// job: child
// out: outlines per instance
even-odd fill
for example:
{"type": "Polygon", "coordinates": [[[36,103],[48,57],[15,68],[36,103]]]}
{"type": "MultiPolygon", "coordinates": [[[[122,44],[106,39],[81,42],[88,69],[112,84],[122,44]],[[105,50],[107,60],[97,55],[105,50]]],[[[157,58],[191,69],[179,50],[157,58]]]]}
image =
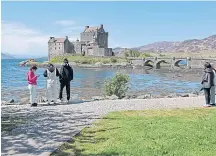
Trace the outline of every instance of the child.
{"type": "Polygon", "coordinates": [[[36,91],[37,79],[39,76],[40,75],[35,76],[35,71],[36,73],[37,68],[38,67],[35,66],[31,67],[29,72],[27,73],[28,87],[28,88],[30,92],[30,102],[31,106],[37,106],[36,95],[36,91]]]}

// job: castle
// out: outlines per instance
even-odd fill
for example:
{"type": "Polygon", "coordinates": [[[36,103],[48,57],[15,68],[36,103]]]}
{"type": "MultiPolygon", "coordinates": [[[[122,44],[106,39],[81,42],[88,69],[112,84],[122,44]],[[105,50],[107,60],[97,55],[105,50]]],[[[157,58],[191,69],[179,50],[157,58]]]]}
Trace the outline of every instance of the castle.
{"type": "Polygon", "coordinates": [[[67,36],[65,37],[67,38],[60,38],[50,37],[49,41],[48,42],[48,58],[50,61],[53,57],[58,56],[62,56],[66,54],[76,54],[86,56],[111,56],[113,55],[112,48],[108,48],[108,32],[105,32],[103,25],[102,24],[98,27],[93,27],[85,26],[85,27],[84,31],[80,33],[80,42],[78,39],[75,41],[70,42],[67,36]]]}

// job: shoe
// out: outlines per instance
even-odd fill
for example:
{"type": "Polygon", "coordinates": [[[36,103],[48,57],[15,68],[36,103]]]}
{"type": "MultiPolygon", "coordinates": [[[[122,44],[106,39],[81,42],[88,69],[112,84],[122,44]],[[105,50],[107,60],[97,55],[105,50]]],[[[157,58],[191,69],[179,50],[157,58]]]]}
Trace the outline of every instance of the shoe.
{"type": "Polygon", "coordinates": [[[62,103],[63,101],[61,99],[57,99],[57,103],[62,103]]]}
{"type": "Polygon", "coordinates": [[[211,106],[215,106],[215,104],[210,104],[211,106]]]}
{"type": "Polygon", "coordinates": [[[71,101],[67,100],[67,104],[69,104],[69,102],[71,101]]]}
{"type": "Polygon", "coordinates": [[[33,103],[32,105],[31,103],[31,107],[36,107],[37,105],[37,103],[33,103]]]}
{"type": "Polygon", "coordinates": [[[211,107],[211,105],[210,104],[207,104],[203,105],[203,107],[211,107]]]}

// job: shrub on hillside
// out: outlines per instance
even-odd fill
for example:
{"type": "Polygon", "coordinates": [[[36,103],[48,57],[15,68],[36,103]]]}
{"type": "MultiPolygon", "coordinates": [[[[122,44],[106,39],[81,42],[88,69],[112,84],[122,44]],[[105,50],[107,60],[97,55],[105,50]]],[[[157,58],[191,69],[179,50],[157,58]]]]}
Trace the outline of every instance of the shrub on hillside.
{"type": "Polygon", "coordinates": [[[125,57],[139,57],[141,53],[138,51],[134,51],[131,50],[127,51],[124,53],[125,57]]]}
{"type": "Polygon", "coordinates": [[[148,53],[142,53],[139,57],[143,58],[148,57],[152,57],[152,55],[148,53]]]}
{"type": "Polygon", "coordinates": [[[128,75],[124,75],[124,74],[119,73],[115,75],[112,79],[108,79],[105,83],[104,88],[104,94],[108,96],[115,95],[119,97],[119,98],[123,98],[125,95],[128,89],[129,76],[128,75]]]}

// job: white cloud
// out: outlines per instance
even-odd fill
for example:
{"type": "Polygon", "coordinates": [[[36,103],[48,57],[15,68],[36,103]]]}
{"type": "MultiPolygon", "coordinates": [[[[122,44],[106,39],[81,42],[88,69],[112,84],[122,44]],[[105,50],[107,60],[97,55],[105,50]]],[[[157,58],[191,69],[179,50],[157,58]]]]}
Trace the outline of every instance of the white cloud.
{"type": "MultiPolygon", "coordinates": [[[[16,22],[8,22],[2,21],[2,48],[2,52],[11,53],[9,54],[17,55],[21,55],[42,56],[47,56],[48,54],[48,47],[47,43],[49,39],[50,36],[61,37],[63,37],[68,36],[71,41],[75,40],[79,37],[79,33],[78,32],[76,33],[73,31],[67,33],[63,33],[63,31],[66,31],[65,28],[60,28],[60,31],[57,33],[53,33],[47,34],[43,33],[39,30],[32,28],[28,27],[22,23],[16,22]]],[[[70,27],[70,30],[74,30],[80,27],[70,27]]]]}
{"type": "Polygon", "coordinates": [[[58,20],[60,21],[56,21],[56,24],[63,26],[71,26],[76,24],[76,22],[71,20],[58,20]]]}
{"type": "Polygon", "coordinates": [[[2,25],[2,52],[7,52],[11,54],[19,55],[21,54],[35,55],[47,55],[47,44],[49,37],[49,35],[43,34],[39,31],[31,28],[26,27],[25,25],[21,23],[17,23],[5,22],[3,20],[2,25]]]}

